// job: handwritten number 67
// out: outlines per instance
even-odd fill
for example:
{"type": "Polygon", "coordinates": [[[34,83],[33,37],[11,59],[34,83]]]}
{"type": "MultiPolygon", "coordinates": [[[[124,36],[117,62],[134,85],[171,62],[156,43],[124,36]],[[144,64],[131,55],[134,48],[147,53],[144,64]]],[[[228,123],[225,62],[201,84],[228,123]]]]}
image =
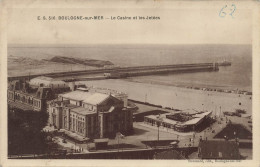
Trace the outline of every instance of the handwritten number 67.
{"type": "Polygon", "coordinates": [[[228,7],[226,4],[221,10],[220,9],[219,16],[223,18],[224,17],[228,14],[227,13],[233,18],[233,13],[235,12],[236,8],[236,7],[233,3],[229,9],[228,7]],[[228,11],[229,10],[229,13],[228,11]]]}

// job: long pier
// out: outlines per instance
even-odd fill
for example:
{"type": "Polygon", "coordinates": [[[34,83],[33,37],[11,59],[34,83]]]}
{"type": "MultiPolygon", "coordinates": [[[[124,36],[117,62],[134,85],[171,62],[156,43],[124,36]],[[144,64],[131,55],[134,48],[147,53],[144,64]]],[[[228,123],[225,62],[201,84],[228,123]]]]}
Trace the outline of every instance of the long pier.
{"type": "MultiPolygon", "coordinates": [[[[79,76],[86,76],[96,74],[101,74],[101,76],[105,76],[102,78],[118,78],[135,76],[150,75],[156,74],[173,73],[195,72],[202,71],[218,71],[218,64],[216,63],[198,63],[196,64],[179,64],[167,65],[145,66],[123,67],[104,68],[100,69],[89,70],[71,71],[61,72],[47,73],[22,76],[8,77],[9,82],[10,81],[20,79],[28,79],[40,76],[45,76],[55,78],[68,78],[63,80],[69,80],[69,78],[73,78],[79,76]],[[105,74],[106,76],[103,75],[105,74]]],[[[95,79],[95,77],[92,78],[95,79]]]]}

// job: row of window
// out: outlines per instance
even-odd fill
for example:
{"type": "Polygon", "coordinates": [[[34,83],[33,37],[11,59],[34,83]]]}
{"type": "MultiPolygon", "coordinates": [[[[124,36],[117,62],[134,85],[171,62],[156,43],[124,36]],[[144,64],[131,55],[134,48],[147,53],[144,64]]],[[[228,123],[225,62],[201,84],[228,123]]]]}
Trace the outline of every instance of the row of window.
{"type": "Polygon", "coordinates": [[[89,132],[93,132],[94,129],[93,126],[90,126],[90,121],[88,121],[89,123],[87,128],[89,129],[86,129],[86,125],[85,122],[80,121],[73,118],[72,118],[70,122],[71,131],[72,130],[82,134],[85,134],[85,130],[87,130],[87,134],[89,132]]]}
{"type": "Polygon", "coordinates": [[[32,105],[36,107],[40,107],[39,108],[41,107],[41,102],[37,100],[33,99],[33,97],[30,97],[29,95],[29,97],[25,95],[17,93],[14,94],[9,92],[8,95],[10,96],[7,98],[12,99],[19,101],[23,103],[28,103],[26,104],[32,105]]]}
{"type": "Polygon", "coordinates": [[[86,120],[85,119],[77,115],[71,114],[70,113],[70,117],[78,119],[82,121],[86,120]]]}
{"type": "Polygon", "coordinates": [[[34,106],[36,106],[40,108],[41,104],[40,101],[34,101],[34,106]]]}

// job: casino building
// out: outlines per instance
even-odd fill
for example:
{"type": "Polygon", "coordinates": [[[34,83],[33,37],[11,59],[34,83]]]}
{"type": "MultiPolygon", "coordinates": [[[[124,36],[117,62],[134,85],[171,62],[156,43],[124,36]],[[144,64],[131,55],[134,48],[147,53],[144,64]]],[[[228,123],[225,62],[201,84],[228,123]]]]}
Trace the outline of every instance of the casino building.
{"type": "Polygon", "coordinates": [[[89,91],[83,88],[80,88],[74,91],[68,93],[60,94],[58,98],[54,100],[49,102],[49,106],[48,110],[49,114],[49,126],[53,126],[58,129],[63,129],[67,135],[72,136],[70,137],[76,136],[79,138],[87,138],[91,139],[98,138],[113,137],[117,132],[126,133],[130,132],[133,127],[133,108],[124,105],[124,101],[109,94],[104,93],[95,91],[89,91]]]}
{"type": "Polygon", "coordinates": [[[128,98],[127,94],[113,90],[102,88],[87,87],[83,84],[77,83],[78,84],[72,83],[67,85],[64,81],[57,80],[47,77],[41,76],[32,79],[29,81],[15,80],[9,82],[8,91],[8,106],[14,108],[19,108],[23,110],[30,110],[48,112],[49,116],[48,125],[57,129],[61,129],[69,136],[80,138],[87,138],[91,139],[98,138],[113,137],[118,132],[125,134],[131,131],[133,127],[133,111],[137,108],[128,106],[128,98]]]}

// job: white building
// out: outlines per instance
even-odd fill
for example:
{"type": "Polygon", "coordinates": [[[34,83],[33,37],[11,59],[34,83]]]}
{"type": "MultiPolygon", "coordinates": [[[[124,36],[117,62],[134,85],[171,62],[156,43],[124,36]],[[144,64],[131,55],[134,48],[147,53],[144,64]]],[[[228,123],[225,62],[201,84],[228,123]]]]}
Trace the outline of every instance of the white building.
{"type": "Polygon", "coordinates": [[[68,89],[69,91],[69,87],[67,83],[61,80],[56,80],[52,78],[43,76],[39,76],[39,77],[34,78],[30,80],[29,84],[32,86],[37,87],[49,87],[53,89],[68,89]]]}

